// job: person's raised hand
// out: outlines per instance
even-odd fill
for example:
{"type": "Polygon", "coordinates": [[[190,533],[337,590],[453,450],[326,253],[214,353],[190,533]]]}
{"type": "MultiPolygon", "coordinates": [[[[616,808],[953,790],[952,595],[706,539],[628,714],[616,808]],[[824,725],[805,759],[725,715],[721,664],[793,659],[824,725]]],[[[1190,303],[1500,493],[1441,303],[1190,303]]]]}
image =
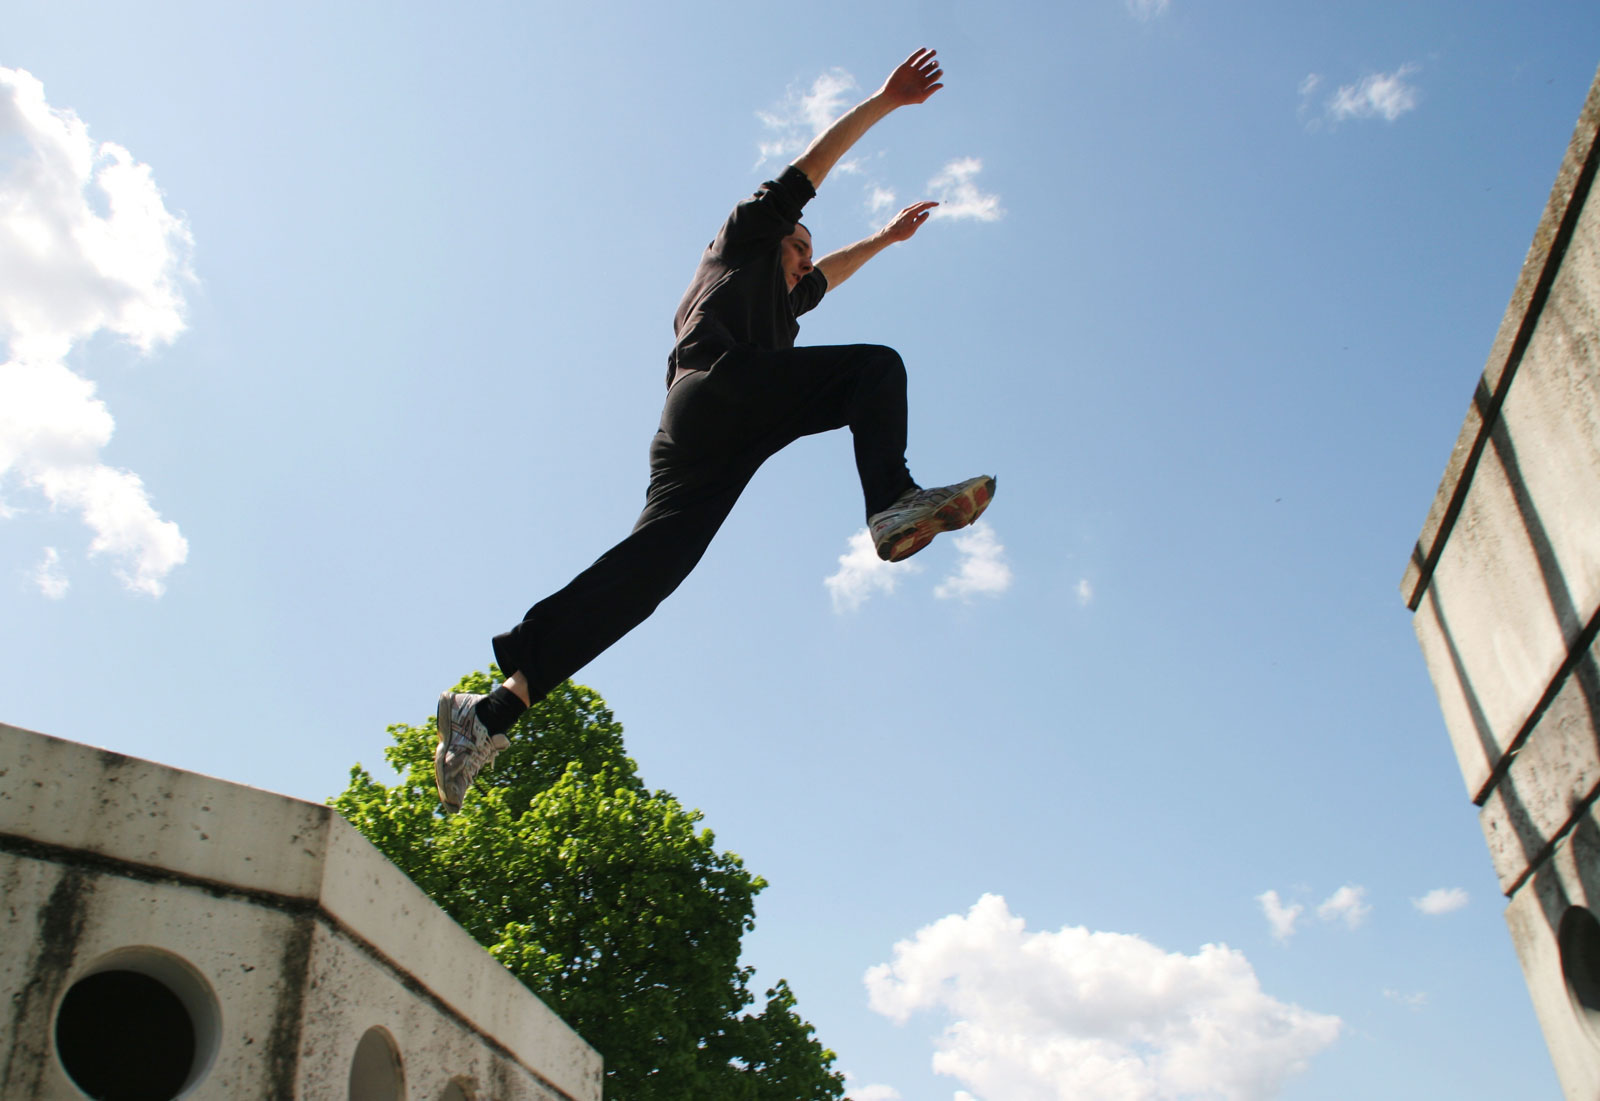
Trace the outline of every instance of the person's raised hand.
{"type": "Polygon", "coordinates": [[[923,103],[944,85],[940,82],[943,73],[933,49],[922,48],[917,50],[891,73],[878,93],[893,107],[923,103]]]}
{"type": "Polygon", "coordinates": [[[935,201],[921,201],[903,209],[887,224],[879,232],[879,237],[891,243],[907,240],[928,220],[930,211],[939,204],[935,201]]]}

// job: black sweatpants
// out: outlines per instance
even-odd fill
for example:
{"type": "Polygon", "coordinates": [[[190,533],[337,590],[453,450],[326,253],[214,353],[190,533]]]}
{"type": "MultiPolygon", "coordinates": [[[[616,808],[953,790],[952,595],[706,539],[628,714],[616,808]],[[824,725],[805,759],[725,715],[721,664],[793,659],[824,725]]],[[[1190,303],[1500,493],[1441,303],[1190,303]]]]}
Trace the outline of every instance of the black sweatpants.
{"type": "Polygon", "coordinates": [[[725,354],[711,369],[679,377],[668,393],[659,429],[650,448],[651,478],[644,509],[631,533],[561,590],[532,607],[519,625],[493,639],[495,657],[505,677],[522,671],[535,702],[648,617],[691,572],[752,476],[766,459],[800,437],[848,426],[854,436],[854,452],[868,516],[887,507],[913,485],[905,460],[907,429],[906,376],[901,356],[886,346],[854,345],[770,351],[749,350],[725,354]]]}

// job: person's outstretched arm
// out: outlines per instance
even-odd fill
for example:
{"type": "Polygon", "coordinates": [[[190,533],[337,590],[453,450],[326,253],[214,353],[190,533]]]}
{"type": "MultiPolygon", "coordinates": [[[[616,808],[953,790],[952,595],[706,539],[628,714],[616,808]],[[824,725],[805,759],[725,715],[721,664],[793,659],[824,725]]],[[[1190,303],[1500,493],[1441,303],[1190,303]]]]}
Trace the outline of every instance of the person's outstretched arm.
{"type": "Polygon", "coordinates": [[[839,160],[874,124],[899,107],[922,103],[943,86],[939,81],[943,74],[936,59],[936,51],[924,48],[916,51],[894,70],[879,89],[829,126],[793,164],[804,173],[814,188],[818,188],[839,160]]]}
{"type": "Polygon", "coordinates": [[[841,284],[869,260],[891,244],[909,239],[929,217],[929,212],[939,204],[933,201],[923,201],[904,208],[884,227],[867,238],[830,253],[817,261],[815,266],[822,271],[830,290],[841,284]]]}

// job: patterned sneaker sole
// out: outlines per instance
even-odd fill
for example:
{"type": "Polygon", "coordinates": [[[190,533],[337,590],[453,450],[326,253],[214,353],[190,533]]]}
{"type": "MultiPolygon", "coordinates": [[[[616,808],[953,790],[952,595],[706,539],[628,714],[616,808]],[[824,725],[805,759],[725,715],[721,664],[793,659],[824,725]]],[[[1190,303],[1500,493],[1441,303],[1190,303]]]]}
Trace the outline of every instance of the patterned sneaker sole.
{"type": "Polygon", "coordinates": [[[905,560],[923,549],[940,533],[964,528],[977,520],[987,508],[993,497],[996,479],[982,476],[965,483],[962,490],[942,505],[930,516],[916,523],[891,533],[885,541],[891,546],[888,555],[880,553],[880,558],[891,563],[905,560]]]}
{"type": "Polygon", "coordinates": [[[448,813],[457,813],[460,809],[460,803],[450,803],[445,793],[441,775],[451,730],[452,692],[441,693],[437,707],[437,727],[439,743],[435,756],[435,775],[436,791],[442,805],[448,813]]]}
{"type": "Polygon", "coordinates": [[[996,480],[990,476],[971,480],[965,484],[962,490],[938,509],[935,514],[935,520],[943,525],[942,531],[959,530],[975,522],[987,508],[992,499],[996,480]]]}

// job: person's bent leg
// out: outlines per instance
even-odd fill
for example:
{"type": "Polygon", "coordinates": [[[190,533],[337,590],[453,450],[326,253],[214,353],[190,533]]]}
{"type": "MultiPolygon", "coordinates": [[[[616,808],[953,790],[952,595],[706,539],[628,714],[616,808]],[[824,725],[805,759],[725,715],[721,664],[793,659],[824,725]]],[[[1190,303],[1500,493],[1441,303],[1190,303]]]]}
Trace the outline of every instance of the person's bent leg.
{"type": "Polygon", "coordinates": [[[869,530],[880,559],[901,561],[925,547],[937,534],[969,526],[979,518],[994,495],[995,479],[986,475],[924,491],[912,480],[905,464],[907,406],[905,364],[891,348],[869,345],[797,349],[772,354],[773,372],[780,392],[799,410],[791,427],[796,436],[849,425],[854,437],[857,466],[863,489],[869,530]]]}
{"type": "Polygon", "coordinates": [[[906,368],[895,349],[876,345],[847,345],[789,349],[763,356],[766,382],[762,403],[771,410],[775,434],[784,441],[848,426],[852,434],[855,460],[867,515],[883,510],[916,486],[906,465],[908,408],[906,368]]]}

